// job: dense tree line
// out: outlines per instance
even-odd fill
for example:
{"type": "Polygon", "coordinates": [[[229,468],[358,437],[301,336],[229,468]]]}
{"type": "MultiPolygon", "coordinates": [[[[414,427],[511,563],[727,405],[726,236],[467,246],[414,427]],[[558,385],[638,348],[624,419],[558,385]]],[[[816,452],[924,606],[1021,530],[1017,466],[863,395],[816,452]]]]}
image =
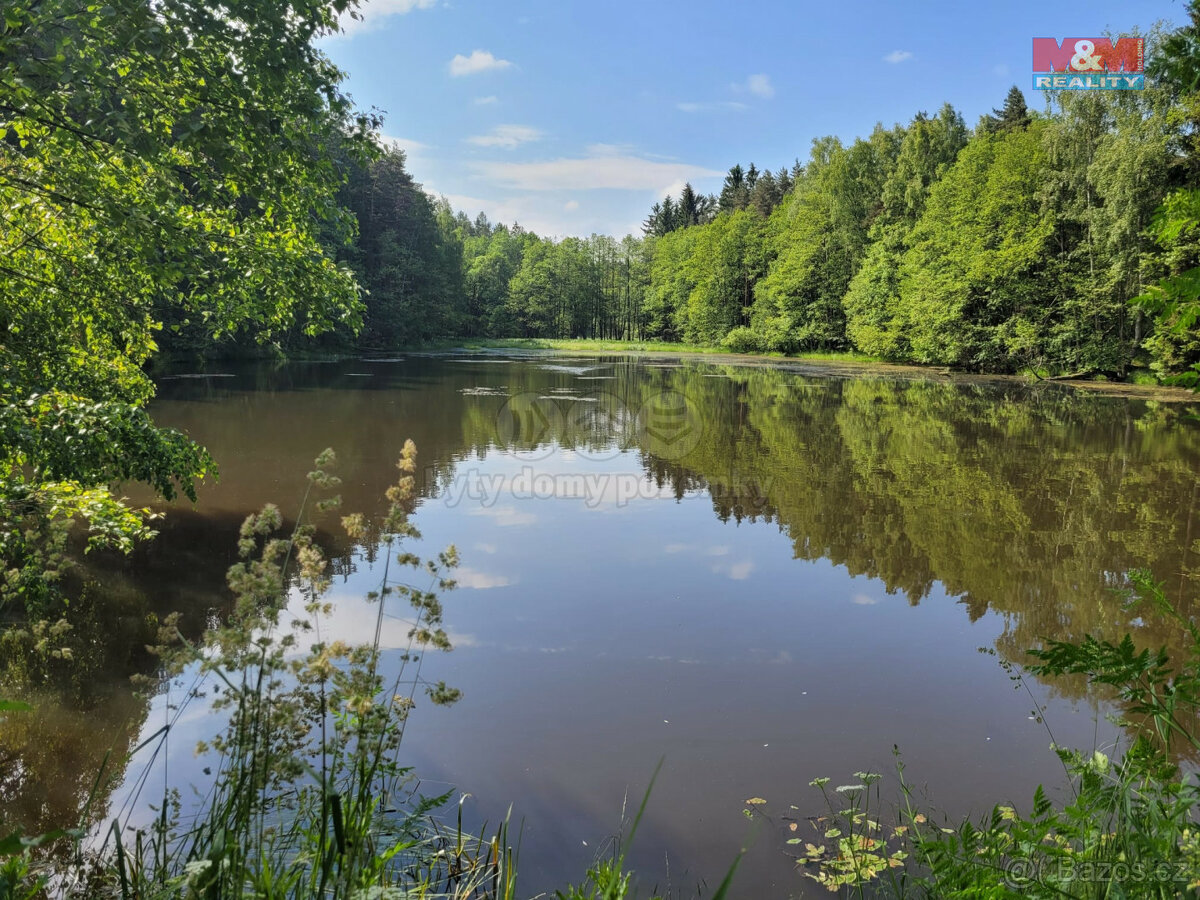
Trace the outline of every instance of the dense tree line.
{"type": "Polygon", "coordinates": [[[733,165],[717,195],[698,194],[691,185],[653,205],[640,237],[546,240],[523,229],[469,217],[423,195],[397,150],[352,170],[342,198],[359,219],[358,237],[334,253],[356,271],[366,291],[365,329],[355,338],[344,328],[338,340],[372,350],[452,336],[642,339],[692,342],[757,352],[858,351],[888,359],[984,371],[1121,377],[1146,366],[1159,376],[1179,375],[1200,363],[1200,339],[1187,298],[1200,294],[1198,281],[1181,277],[1198,262],[1196,177],[1199,166],[1193,48],[1196,24],[1169,35],[1151,34],[1149,58],[1160,61],[1144,92],[1061,92],[1050,96],[1046,111],[1031,111],[1018,88],[972,128],[951,105],[845,144],[834,136],[815,140],[806,161],[775,171],[733,165]]]}
{"type": "MultiPolygon", "coordinates": [[[[364,309],[361,328],[346,327],[321,337],[319,347],[380,351],[448,336],[640,338],[645,334],[644,296],[649,280],[651,244],[638,239],[593,235],[588,238],[544,239],[518,225],[492,224],[482,212],[473,219],[425,193],[407,170],[403,152],[392,147],[370,162],[350,165],[340,200],[357,217],[358,231],[349,243],[332,234],[327,245],[329,254],[354,271],[363,290],[364,309]]],[[[294,330],[283,342],[291,350],[314,347],[308,337],[294,330]]]]}
{"type": "MultiPolygon", "coordinates": [[[[1190,298],[1200,294],[1200,280],[1185,276],[1200,260],[1194,187],[1200,166],[1192,52],[1195,23],[1171,35],[1151,34],[1149,58],[1160,61],[1144,92],[1062,92],[1050,96],[1046,111],[1031,111],[1017,88],[971,128],[950,104],[846,144],[834,137],[815,139],[806,160],[776,171],[734,164],[717,194],[700,194],[690,184],[652,206],[640,237],[542,238],[520,227],[467,216],[423,192],[397,148],[369,160],[334,133],[322,138],[344,177],[338,200],[358,226],[350,240],[343,219],[330,215],[318,229],[328,257],[354,273],[362,289],[362,314],[331,318],[317,306],[297,320],[276,314],[272,337],[290,350],[339,349],[378,351],[449,337],[656,339],[724,346],[738,352],[858,351],[883,358],[983,371],[1124,377],[1137,367],[1172,377],[1200,364],[1200,336],[1190,298]]],[[[156,310],[166,327],[158,343],[174,350],[210,351],[215,337],[241,353],[264,333],[212,328],[214,320],[172,302],[156,310]]]]}
{"type": "Polygon", "coordinates": [[[951,106],[845,145],[833,137],[818,140],[781,201],[768,211],[751,204],[723,208],[711,224],[669,232],[656,240],[646,309],[648,336],[716,343],[741,351],[856,350],[887,358],[985,371],[1125,375],[1133,365],[1148,364],[1162,375],[1177,373],[1200,361],[1195,334],[1161,327],[1132,301],[1156,282],[1193,262],[1196,243],[1187,230],[1163,248],[1148,230],[1165,198],[1180,186],[1185,133],[1171,89],[1161,83],[1141,93],[1064,93],[1052,98],[1049,112],[1031,114],[1016,87],[1001,106],[970,130],[951,106]]]}

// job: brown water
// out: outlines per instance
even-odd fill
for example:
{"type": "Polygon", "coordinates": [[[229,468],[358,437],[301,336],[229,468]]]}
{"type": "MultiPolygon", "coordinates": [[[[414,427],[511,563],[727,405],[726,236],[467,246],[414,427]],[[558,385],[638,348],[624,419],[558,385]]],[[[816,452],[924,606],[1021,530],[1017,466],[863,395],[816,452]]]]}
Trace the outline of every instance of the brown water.
{"type": "MultiPolygon", "coordinates": [[[[383,361],[245,367],[162,381],[153,413],[208,446],[221,465],[220,483],[203,487],[198,506],[172,506],[155,545],[98,570],[124,617],[96,619],[111,644],[110,624],[179,608],[194,631],[226,603],[223,580],[241,518],[270,500],[294,515],[313,456],[329,445],[338,453],[344,508],[379,516],[400,445],[410,436],[420,448],[419,553],[458,545],[460,589],[444,598],[454,652],[430,660],[428,674],[463,690],[465,699],[450,708],[418,707],[405,740],[407,759],[434,789],[447,782],[471,793],[470,821],[523,820],[521,883],[529,896],[578,876],[619,822],[624,797],[636,805],[659,758],[666,760],[631,858],[646,880],[687,894],[701,880],[715,886],[740,845],[753,840],[734,896],[753,898],[825,894],[797,871],[785,840],[823,811],[812,777],[846,783],[857,769],[893,772],[893,744],[935,807],[957,817],[1009,799],[1025,804],[1039,782],[1054,796],[1066,788],[1045,726],[1030,716],[1036,701],[1059,743],[1089,748],[1115,740],[1106,702],[1075,682],[1013,684],[1000,664],[1043,639],[1133,633],[1142,644],[1173,644],[1178,636],[1161,621],[1130,620],[1113,591],[1132,567],[1149,567],[1174,601],[1191,610],[1200,588],[1200,429],[1184,406],[1081,394],[1059,387],[827,376],[812,368],[744,368],[646,358],[446,353],[383,361]],[[766,798],[747,819],[744,800],[766,798]]],[[[106,747],[126,749],[176,715],[181,687],[141,704],[114,687],[99,700],[82,690],[56,708],[44,703],[36,726],[0,723],[0,759],[18,762],[0,782],[5,817],[36,826],[68,821],[106,747]]],[[[141,821],[163,786],[204,782],[191,748],[213,726],[202,706],[184,709],[166,752],[134,758],[104,811],[141,821]]],[[[361,598],[378,583],[376,548],[351,545],[330,531],[338,634],[370,641],[376,614],[361,598]]],[[[399,648],[405,628],[397,621],[384,643],[399,648]]]]}

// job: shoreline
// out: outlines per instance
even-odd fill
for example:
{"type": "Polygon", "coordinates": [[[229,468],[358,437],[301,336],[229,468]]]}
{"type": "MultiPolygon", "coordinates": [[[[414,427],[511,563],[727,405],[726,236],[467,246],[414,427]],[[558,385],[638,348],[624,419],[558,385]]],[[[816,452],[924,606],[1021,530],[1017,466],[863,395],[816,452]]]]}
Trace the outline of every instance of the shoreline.
{"type": "Polygon", "coordinates": [[[1102,395],[1175,404],[1200,403],[1200,392],[1178,386],[1084,379],[1040,378],[1029,375],[959,372],[940,366],[890,362],[851,352],[789,355],[736,353],[719,348],[665,342],[603,341],[584,339],[467,338],[373,351],[344,351],[214,355],[163,354],[151,372],[151,378],[161,378],[166,372],[191,363],[250,362],[272,360],[297,363],[388,358],[403,354],[448,354],[458,352],[513,352],[547,354],[639,357],[651,360],[689,361],[754,368],[771,368],[807,375],[831,377],[877,376],[965,384],[1004,384],[1031,387],[1053,386],[1102,395]]]}
{"type": "Polygon", "coordinates": [[[687,345],[672,350],[659,345],[648,349],[643,342],[630,342],[627,348],[611,346],[620,342],[596,342],[603,346],[591,346],[589,341],[526,339],[480,339],[426,349],[433,352],[476,351],[535,351],[551,354],[583,353],[607,356],[635,356],[654,359],[692,360],[717,365],[772,368],[803,374],[843,377],[878,375],[907,379],[969,384],[1010,384],[1031,387],[1052,386],[1080,390],[1107,396],[1132,398],[1171,403],[1200,403],[1200,393],[1181,387],[1079,379],[1040,379],[1026,375],[1015,375],[954,372],[942,367],[889,362],[859,357],[854,354],[820,354],[791,356],[737,353],[687,345]]]}

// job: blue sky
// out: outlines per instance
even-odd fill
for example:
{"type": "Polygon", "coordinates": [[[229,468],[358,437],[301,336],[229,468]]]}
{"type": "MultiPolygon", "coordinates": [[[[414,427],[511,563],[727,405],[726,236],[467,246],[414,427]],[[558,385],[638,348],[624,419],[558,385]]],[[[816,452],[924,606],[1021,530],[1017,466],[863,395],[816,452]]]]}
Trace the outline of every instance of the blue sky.
{"type": "Polygon", "coordinates": [[[949,100],[973,126],[979,115],[1000,104],[1012,83],[1020,86],[1035,109],[1045,104],[1031,86],[1032,37],[1085,37],[1186,20],[1179,0],[1092,0],[1088,2],[894,2],[757,0],[740,3],[607,0],[365,0],[361,21],[347,22],[346,33],[323,40],[324,51],[348,74],[348,89],[358,104],[386,112],[384,134],[404,146],[414,178],[472,216],[477,212],[551,236],[636,233],[654,200],[690,181],[700,192],[717,192],[725,172],[737,161],[775,170],[807,156],[813,138],[832,133],[847,141],[870,132],[875,123],[907,122],[918,109],[932,112],[949,100]]]}

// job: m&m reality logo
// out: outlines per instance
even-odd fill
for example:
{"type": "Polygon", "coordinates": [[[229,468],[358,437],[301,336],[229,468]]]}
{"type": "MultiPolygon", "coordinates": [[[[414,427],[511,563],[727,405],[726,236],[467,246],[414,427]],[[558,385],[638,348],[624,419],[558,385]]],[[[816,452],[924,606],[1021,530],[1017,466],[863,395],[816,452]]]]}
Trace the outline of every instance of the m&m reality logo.
{"type": "Polygon", "coordinates": [[[1090,38],[1068,38],[1061,41],[1055,38],[1033,38],[1033,88],[1043,90],[1144,90],[1144,38],[1122,37],[1115,40],[1103,37],[1090,38]]]}

